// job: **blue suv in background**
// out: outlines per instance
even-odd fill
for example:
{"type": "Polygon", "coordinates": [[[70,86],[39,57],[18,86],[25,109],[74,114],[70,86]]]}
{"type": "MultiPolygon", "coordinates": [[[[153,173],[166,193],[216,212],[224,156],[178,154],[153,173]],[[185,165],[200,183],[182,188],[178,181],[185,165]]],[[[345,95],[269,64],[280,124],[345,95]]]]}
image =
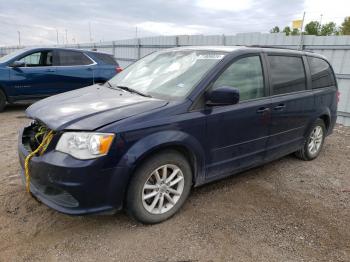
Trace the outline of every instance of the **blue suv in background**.
{"type": "Polygon", "coordinates": [[[117,62],[113,56],[105,53],[75,49],[57,48],[34,48],[30,49],[23,49],[0,58],[0,111],[2,111],[7,103],[12,103],[18,101],[38,99],[98,83],[103,83],[111,78],[121,70],[117,62]]]}

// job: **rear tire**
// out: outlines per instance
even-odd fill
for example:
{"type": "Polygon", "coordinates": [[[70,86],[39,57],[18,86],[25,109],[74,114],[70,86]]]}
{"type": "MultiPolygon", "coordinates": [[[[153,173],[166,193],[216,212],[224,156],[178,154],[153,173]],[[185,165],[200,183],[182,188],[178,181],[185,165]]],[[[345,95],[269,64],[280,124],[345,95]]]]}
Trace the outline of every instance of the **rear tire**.
{"type": "Polygon", "coordinates": [[[0,111],[1,113],[4,109],[6,105],[7,100],[6,97],[6,96],[2,90],[0,88],[0,111]]]}
{"type": "Polygon", "coordinates": [[[126,198],[126,209],[129,216],[138,221],[145,224],[153,224],[161,222],[171,217],[182,207],[190,192],[192,184],[192,173],[190,165],[184,156],[174,150],[168,150],[159,153],[149,158],[138,167],[130,183],[126,198]]]}
{"type": "Polygon", "coordinates": [[[295,153],[296,156],[300,159],[305,161],[309,161],[314,159],[317,158],[323,146],[326,132],[325,122],[321,119],[317,119],[311,128],[310,131],[307,136],[304,144],[302,148],[296,152],[295,153]]]}

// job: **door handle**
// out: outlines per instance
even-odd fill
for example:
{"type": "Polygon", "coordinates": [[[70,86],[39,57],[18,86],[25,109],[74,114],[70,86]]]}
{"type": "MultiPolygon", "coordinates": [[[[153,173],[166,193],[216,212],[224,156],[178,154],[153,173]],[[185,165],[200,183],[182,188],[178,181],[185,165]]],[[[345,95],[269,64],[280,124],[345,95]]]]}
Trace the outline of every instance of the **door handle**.
{"type": "Polygon", "coordinates": [[[286,106],[285,104],[281,104],[277,105],[275,108],[274,106],[274,110],[278,111],[282,111],[286,106]]]}
{"type": "Polygon", "coordinates": [[[55,69],[47,69],[46,72],[55,72],[55,69]]]}
{"type": "Polygon", "coordinates": [[[269,112],[270,110],[270,108],[266,107],[262,107],[260,108],[255,112],[262,114],[261,113],[269,112]]]}

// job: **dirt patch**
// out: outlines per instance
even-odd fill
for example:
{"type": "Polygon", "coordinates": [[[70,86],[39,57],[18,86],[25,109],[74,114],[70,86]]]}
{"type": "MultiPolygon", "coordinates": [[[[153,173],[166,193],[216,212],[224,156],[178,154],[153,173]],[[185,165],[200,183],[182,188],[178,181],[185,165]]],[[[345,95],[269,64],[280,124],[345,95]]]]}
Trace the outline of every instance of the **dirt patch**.
{"type": "Polygon", "coordinates": [[[141,225],[132,221],[122,212],[113,216],[99,216],[71,217],[56,212],[37,202],[26,193],[20,181],[16,147],[17,143],[17,130],[28,121],[24,116],[24,106],[13,106],[0,115],[0,261],[180,261],[350,261],[350,129],[337,125],[333,135],[327,138],[324,148],[317,160],[305,162],[289,156],[236,176],[195,189],[182,210],[173,218],[161,224],[150,226],[141,225]]]}

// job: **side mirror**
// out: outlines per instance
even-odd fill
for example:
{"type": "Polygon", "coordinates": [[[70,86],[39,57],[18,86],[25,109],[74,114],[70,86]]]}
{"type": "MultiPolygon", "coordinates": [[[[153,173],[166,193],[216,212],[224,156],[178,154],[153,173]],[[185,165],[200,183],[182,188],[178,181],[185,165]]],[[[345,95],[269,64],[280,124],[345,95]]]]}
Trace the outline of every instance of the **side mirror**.
{"type": "Polygon", "coordinates": [[[206,93],[206,95],[207,105],[211,106],[218,105],[231,105],[236,104],[239,102],[240,96],[239,89],[233,87],[227,86],[220,86],[220,87],[213,89],[206,93]]]}
{"type": "Polygon", "coordinates": [[[21,61],[14,61],[11,65],[11,67],[17,68],[18,67],[25,67],[26,63],[25,65],[25,62],[21,61]]]}

